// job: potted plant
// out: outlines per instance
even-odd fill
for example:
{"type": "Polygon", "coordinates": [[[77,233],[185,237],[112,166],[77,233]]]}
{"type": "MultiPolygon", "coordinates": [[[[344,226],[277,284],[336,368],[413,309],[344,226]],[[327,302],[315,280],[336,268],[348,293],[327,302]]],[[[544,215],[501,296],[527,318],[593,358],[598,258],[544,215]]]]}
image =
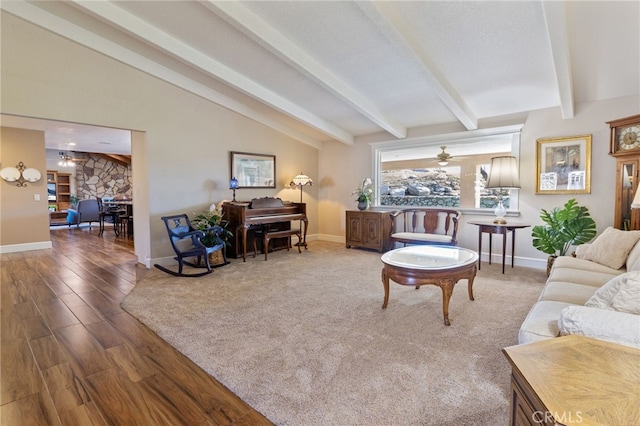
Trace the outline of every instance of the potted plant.
{"type": "MultiPolygon", "coordinates": [[[[230,244],[229,240],[233,235],[231,231],[227,229],[228,222],[223,219],[222,211],[218,209],[204,211],[196,215],[191,221],[192,227],[206,233],[200,241],[207,247],[213,247],[224,242],[225,246],[230,244]],[[216,233],[210,229],[215,226],[219,226],[223,229],[221,233],[216,233]]],[[[213,264],[223,262],[223,259],[211,259],[213,264]]],[[[217,256],[220,255],[219,251],[213,253],[217,256]]]]}
{"type": "Polygon", "coordinates": [[[358,209],[363,210],[368,208],[372,200],[373,195],[372,182],[370,178],[364,178],[362,184],[351,194],[357,196],[356,201],[358,201],[358,209]]]}
{"type": "Polygon", "coordinates": [[[547,274],[549,274],[553,262],[557,256],[565,256],[572,245],[577,245],[587,243],[596,236],[596,225],[587,208],[583,206],[579,206],[575,199],[570,199],[564,204],[563,208],[556,207],[548,211],[542,208],[540,216],[546,225],[535,225],[532,230],[533,244],[535,248],[545,253],[550,255],[547,264],[547,274]]]}

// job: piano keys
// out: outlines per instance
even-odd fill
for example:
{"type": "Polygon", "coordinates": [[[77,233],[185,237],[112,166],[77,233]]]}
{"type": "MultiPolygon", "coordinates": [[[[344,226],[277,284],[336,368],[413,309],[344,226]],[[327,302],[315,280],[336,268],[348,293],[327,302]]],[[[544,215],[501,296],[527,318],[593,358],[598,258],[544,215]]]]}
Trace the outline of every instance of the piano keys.
{"type": "MultiPolygon", "coordinates": [[[[267,197],[254,199],[250,202],[231,202],[223,204],[223,219],[229,222],[228,229],[234,234],[227,249],[227,256],[235,258],[241,257],[246,261],[247,247],[253,247],[254,230],[269,224],[271,231],[291,229],[291,221],[299,221],[304,223],[302,245],[306,247],[306,239],[308,220],[307,220],[305,203],[283,203],[280,198],[267,197]]],[[[284,244],[274,248],[287,248],[284,244]]],[[[259,238],[257,246],[263,246],[259,238]]]]}

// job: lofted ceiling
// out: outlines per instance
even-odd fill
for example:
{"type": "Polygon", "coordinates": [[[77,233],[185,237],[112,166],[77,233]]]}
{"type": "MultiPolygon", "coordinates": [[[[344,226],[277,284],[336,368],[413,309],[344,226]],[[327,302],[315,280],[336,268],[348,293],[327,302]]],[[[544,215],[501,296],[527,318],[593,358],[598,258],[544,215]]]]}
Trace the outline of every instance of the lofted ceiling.
{"type": "Polygon", "coordinates": [[[351,145],[358,136],[386,132],[389,139],[405,139],[412,129],[455,122],[469,130],[478,129],[480,120],[524,114],[531,110],[556,107],[565,120],[576,116],[575,104],[640,94],[640,1],[374,1],[71,1],[61,2],[1,1],[0,6],[3,10],[273,128],[301,142],[320,148],[323,141],[334,140],[351,145]]]}

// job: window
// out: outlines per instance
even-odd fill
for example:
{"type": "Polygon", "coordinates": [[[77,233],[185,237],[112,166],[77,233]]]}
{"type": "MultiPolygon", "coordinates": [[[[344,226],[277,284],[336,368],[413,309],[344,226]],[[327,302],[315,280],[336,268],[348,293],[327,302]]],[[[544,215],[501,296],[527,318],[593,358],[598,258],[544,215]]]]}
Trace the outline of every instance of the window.
{"type": "Polygon", "coordinates": [[[503,202],[508,211],[518,211],[517,190],[484,189],[490,172],[491,157],[510,155],[518,157],[521,126],[511,126],[503,128],[417,138],[410,140],[372,143],[374,162],[374,182],[376,189],[375,206],[410,206],[466,209],[495,209],[499,195],[503,195],[503,202]]]}

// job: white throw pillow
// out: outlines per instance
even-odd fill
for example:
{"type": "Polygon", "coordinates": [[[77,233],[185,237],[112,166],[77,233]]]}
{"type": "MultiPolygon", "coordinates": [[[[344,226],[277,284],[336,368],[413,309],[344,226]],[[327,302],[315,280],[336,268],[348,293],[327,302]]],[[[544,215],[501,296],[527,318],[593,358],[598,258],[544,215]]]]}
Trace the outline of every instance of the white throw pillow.
{"type": "Polygon", "coordinates": [[[636,243],[628,255],[626,263],[626,267],[627,271],[640,271],[640,243],[636,243]]]}
{"type": "Polygon", "coordinates": [[[640,348],[640,316],[626,313],[606,310],[583,306],[572,305],[564,308],[561,312],[558,321],[559,335],[581,335],[624,345],[640,348]]]}
{"type": "Polygon", "coordinates": [[[594,293],[584,306],[640,315],[640,272],[636,271],[632,271],[617,276],[613,278],[594,293]]]}
{"type": "Polygon", "coordinates": [[[584,258],[609,267],[613,269],[621,269],[625,264],[629,253],[636,243],[640,238],[640,231],[624,231],[611,227],[607,227],[589,246],[586,255],[584,258]]]}

